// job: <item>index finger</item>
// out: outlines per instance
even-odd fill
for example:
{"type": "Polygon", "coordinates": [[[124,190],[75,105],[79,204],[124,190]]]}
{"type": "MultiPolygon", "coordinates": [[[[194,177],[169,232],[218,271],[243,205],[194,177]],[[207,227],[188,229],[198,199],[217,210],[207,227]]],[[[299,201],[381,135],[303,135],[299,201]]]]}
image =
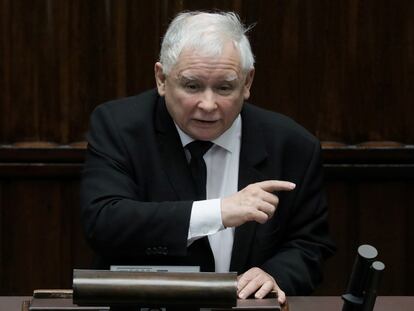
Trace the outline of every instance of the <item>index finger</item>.
{"type": "Polygon", "coordinates": [[[276,180],[268,180],[256,183],[259,187],[268,192],[281,191],[289,191],[293,190],[296,186],[297,185],[293,183],[288,181],[276,180]]]}

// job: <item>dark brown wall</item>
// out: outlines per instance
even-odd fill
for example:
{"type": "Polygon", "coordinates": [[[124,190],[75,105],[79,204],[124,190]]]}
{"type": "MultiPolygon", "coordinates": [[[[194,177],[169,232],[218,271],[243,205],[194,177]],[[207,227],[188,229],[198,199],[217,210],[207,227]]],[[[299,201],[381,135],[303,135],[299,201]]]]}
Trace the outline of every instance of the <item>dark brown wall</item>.
{"type": "Polygon", "coordinates": [[[410,0],[344,0],[210,1],[66,0],[0,0],[0,295],[28,294],[35,288],[63,288],[71,286],[71,268],[87,268],[92,255],[83,239],[79,224],[78,205],[79,172],[82,165],[84,145],[73,143],[83,141],[90,113],[95,106],[106,100],[134,94],[154,86],[153,65],[157,58],[161,36],[173,15],[184,9],[221,9],[237,11],[248,24],[257,23],[249,35],[256,55],[256,76],[251,99],[257,105],[287,114],[306,127],[323,141],[331,226],[339,248],[337,255],[327,263],[326,281],[317,294],[340,294],[345,287],[357,247],[362,243],[371,243],[377,247],[387,267],[381,293],[391,295],[414,295],[413,277],[414,243],[414,198],[414,127],[411,121],[414,111],[414,2],[410,0]]]}
{"type": "Polygon", "coordinates": [[[394,140],[406,143],[414,142],[414,127],[409,124],[413,115],[414,81],[414,2],[409,0],[364,0],[332,1],[328,0],[242,1],[180,1],[94,0],[50,1],[0,0],[0,7],[0,125],[0,143],[42,140],[64,143],[83,140],[90,112],[100,102],[117,97],[133,94],[154,86],[152,67],[157,58],[160,39],[169,20],[177,12],[183,9],[216,8],[237,10],[248,24],[257,23],[250,36],[257,59],[257,73],[251,99],[258,105],[283,112],[295,118],[323,140],[343,141],[350,143],[372,140],[394,140]]]}

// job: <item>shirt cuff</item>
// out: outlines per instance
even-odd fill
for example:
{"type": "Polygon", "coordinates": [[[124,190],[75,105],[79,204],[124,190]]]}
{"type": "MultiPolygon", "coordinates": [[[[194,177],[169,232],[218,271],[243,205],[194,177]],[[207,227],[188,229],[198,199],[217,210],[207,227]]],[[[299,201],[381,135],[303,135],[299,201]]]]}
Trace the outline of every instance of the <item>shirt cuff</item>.
{"type": "Polygon", "coordinates": [[[210,235],[224,229],[222,222],[221,213],[221,199],[210,199],[212,200],[194,201],[192,207],[187,243],[189,245],[194,241],[202,237],[210,235]]]}

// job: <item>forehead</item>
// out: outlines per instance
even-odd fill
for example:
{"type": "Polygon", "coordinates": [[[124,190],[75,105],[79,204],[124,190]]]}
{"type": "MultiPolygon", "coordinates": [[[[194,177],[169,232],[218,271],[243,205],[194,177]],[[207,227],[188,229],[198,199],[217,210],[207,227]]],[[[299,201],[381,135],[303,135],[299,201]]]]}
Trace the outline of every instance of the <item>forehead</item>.
{"type": "Polygon", "coordinates": [[[231,80],[241,76],[242,72],[241,68],[240,53],[232,44],[228,44],[223,49],[221,55],[211,55],[192,49],[184,49],[178,58],[178,61],[172,69],[172,73],[177,76],[182,76],[190,78],[195,76],[204,75],[224,75],[227,79],[231,80]]]}

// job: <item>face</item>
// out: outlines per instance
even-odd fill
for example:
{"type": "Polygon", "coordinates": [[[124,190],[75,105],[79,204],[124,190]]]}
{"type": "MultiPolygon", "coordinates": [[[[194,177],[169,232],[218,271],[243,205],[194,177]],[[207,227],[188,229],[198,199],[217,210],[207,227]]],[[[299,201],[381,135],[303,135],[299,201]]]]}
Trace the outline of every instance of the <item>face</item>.
{"type": "Polygon", "coordinates": [[[230,127],[240,112],[244,101],[250,97],[250,89],[254,75],[254,69],[247,74],[242,71],[239,54],[232,44],[228,44],[223,50],[222,56],[216,57],[210,57],[201,55],[189,50],[185,50],[181,53],[177,63],[166,77],[163,72],[161,63],[155,63],[155,74],[159,96],[165,96],[166,106],[175,123],[188,135],[197,140],[213,140],[218,137],[230,127]]]}

